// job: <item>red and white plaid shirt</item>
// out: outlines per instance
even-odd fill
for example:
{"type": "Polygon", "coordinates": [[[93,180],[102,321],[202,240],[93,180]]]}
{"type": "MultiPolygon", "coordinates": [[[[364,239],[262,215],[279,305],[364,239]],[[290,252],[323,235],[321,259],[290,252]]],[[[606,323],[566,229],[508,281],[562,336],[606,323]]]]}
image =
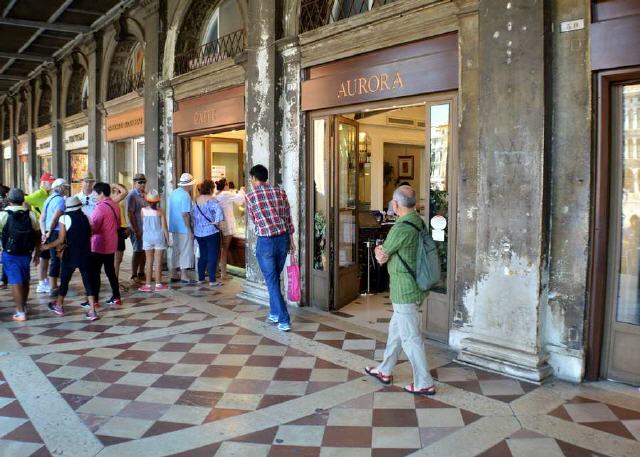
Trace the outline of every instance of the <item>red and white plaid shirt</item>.
{"type": "Polygon", "coordinates": [[[277,236],[285,233],[294,234],[294,227],[291,220],[290,207],[285,191],[279,188],[275,188],[269,184],[265,183],[254,186],[253,190],[246,195],[247,210],[255,226],[255,232],[257,236],[266,237],[277,236]]]}

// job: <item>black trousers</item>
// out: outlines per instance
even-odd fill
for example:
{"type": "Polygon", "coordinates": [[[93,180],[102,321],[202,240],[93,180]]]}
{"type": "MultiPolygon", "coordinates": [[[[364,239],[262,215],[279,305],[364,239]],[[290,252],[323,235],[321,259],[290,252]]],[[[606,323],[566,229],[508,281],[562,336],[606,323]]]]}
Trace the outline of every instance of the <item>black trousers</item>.
{"type": "Polygon", "coordinates": [[[93,287],[90,267],[87,265],[81,267],[73,263],[69,263],[62,260],[60,268],[60,276],[59,295],[64,297],[68,294],[69,284],[72,277],[76,269],[79,269],[85,291],[87,296],[93,296],[92,285],[93,287]]]}
{"type": "Polygon", "coordinates": [[[101,273],[103,266],[112,290],[112,298],[120,298],[120,292],[118,279],[116,275],[114,262],[115,254],[104,254],[92,252],[91,255],[92,283],[91,289],[96,301],[98,301],[99,297],[101,282],[101,273]]]}

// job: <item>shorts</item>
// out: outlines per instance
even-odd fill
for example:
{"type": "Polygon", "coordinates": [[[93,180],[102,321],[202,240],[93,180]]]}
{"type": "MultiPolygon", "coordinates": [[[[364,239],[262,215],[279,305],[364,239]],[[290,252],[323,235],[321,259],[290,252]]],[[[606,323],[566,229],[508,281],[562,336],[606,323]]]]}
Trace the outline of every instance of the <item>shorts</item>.
{"type": "Polygon", "coordinates": [[[232,236],[234,233],[235,222],[232,224],[226,221],[223,221],[221,225],[221,229],[223,237],[224,236],[232,236]]]}
{"type": "Polygon", "coordinates": [[[118,240],[117,251],[122,252],[126,251],[125,239],[126,241],[126,234],[127,228],[125,227],[121,227],[119,228],[118,229],[118,240]]]}
{"type": "Polygon", "coordinates": [[[144,251],[142,239],[137,239],[137,238],[133,230],[131,230],[130,239],[132,247],[134,252],[142,252],[144,251]]]}
{"type": "Polygon", "coordinates": [[[161,241],[159,240],[154,240],[146,241],[148,240],[143,240],[143,248],[145,251],[152,250],[165,250],[167,249],[167,245],[164,239],[164,237],[161,241]]]}
{"type": "Polygon", "coordinates": [[[180,268],[181,270],[193,268],[194,262],[194,243],[189,234],[172,233],[173,240],[172,251],[172,267],[175,269],[180,268]]]}
{"type": "Polygon", "coordinates": [[[39,254],[40,259],[46,260],[50,260],[51,257],[50,252],[49,250],[41,250],[39,254]]]}
{"type": "Polygon", "coordinates": [[[30,278],[30,265],[31,257],[30,255],[20,256],[11,255],[3,251],[2,255],[3,271],[6,275],[8,279],[7,285],[16,285],[29,284],[30,278]]]}

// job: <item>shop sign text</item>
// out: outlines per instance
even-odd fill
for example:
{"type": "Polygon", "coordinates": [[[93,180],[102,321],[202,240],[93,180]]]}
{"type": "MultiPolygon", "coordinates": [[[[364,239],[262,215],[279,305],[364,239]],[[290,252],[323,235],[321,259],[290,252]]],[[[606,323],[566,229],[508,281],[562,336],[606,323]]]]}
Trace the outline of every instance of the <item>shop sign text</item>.
{"type": "Polygon", "coordinates": [[[393,91],[404,88],[405,84],[400,71],[393,74],[387,73],[378,74],[367,77],[360,77],[342,81],[340,83],[340,88],[338,92],[338,99],[359,96],[367,94],[373,94],[385,91],[393,91]]]}

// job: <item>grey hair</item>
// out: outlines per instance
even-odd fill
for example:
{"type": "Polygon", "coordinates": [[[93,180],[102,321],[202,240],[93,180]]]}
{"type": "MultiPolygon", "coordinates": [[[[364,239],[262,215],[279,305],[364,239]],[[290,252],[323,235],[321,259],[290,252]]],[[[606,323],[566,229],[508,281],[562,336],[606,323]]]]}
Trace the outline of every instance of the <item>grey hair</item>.
{"type": "Polygon", "coordinates": [[[394,191],[393,198],[398,204],[400,206],[406,208],[414,208],[416,205],[416,193],[412,186],[404,185],[399,187],[394,191]]]}

